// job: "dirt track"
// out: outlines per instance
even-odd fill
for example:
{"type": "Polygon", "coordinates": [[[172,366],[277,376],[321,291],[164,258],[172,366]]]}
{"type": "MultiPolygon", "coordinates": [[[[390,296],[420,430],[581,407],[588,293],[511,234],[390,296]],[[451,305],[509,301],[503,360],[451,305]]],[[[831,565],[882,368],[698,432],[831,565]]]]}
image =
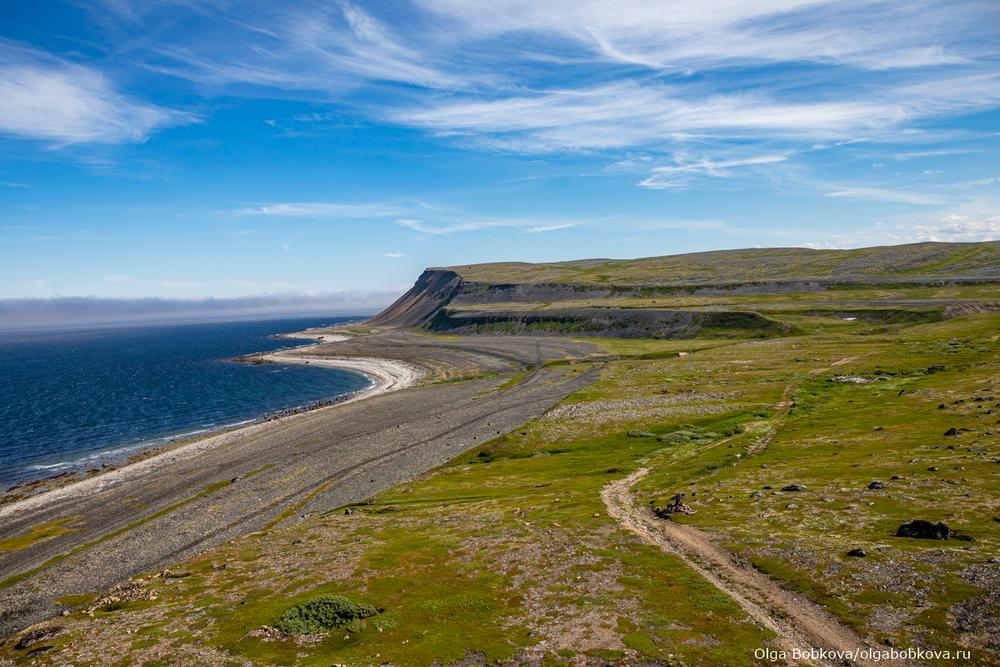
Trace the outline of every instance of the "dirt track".
{"type": "MultiPolygon", "coordinates": [[[[657,519],[648,509],[635,506],[630,489],[650,471],[642,467],[629,476],[605,486],[601,495],[609,514],[647,543],[658,547],[681,558],[685,563],[715,587],[730,596],[754,621],[776,633],[778,647],[791,657],[797,649],[801,654],[816,649],[845,653],[872,646],[867,641],[820,606],[801,595],[786,589],[748,563],[740,561],[732,553],[716,544],[709,535],[694,527],[657,519]]],[[[886,659],[875,662],[860,660],[811,660],[799,661],[788,659],[788,664],[853,665],[883,665],[898,666],[906,663],[886,659]]],[[[787,386],[775,408],[774,419],[778,420],[787,413],[792,404],[794,384],[787,386]]],[[[770,443],[777,427],[773,426],[764,437],[757,441],[747,452],[748,456],[760,451],[770,443]]],[[[825,367],[813,370],[811,374],[816,375],[855,361],[860,357],[845,357],[825,367]]]]}
{"type": "MultiPolygon", "coordinates": [[[[678,556],[691,568],[715,587],[729,596],[760,625],[776,632],[778,647],[791,656],[796,649],[803,653],[813,649],[823,649],[841,652],[857,650],[869,645],[866,641],[819,606],[802,596],[785,589],[750,565],[740,562],[729,552],[712,541],[708,535],[693,527],[656,519],[650,511],[635,506],[630,491],[631,487],[649,472],[641,468],[631,475],[608,485],[602,491],[602,497],[610,515],[645,542],[678,556]]],[[[843,665],[841,661],[797,661],[789,659],[788,664],[843,665]]],[[[897,665],[901,663],[885,660],[879,665],[897,665]]],[[[868,665],[876,663],[855,661],[846,664],[868,665]]]]}
{"type": "MultiPolygon", "coordinates": [[[[66,518],[73,531],[17,551],[0,553],[0,614],[0,637],[61,611],[59,597],[101,591],[133,575],[160,567],[259,528],[277,519],[292,520],[308,512],[320,512],[363,499],[443,463],[468,448],[532,420],[573,391],[590,383],[592,372],[566,377],[567,366],[539,371],[504,391],[495,391],[507,378],[500,377],[403,389],[353,403],[306,412],[226,435],[220,445],[176,453],[167,466],[126,468],[75,489],[61,488],[44,502],[33,499],[5,507],[0,524],[0,539],[27,533],[31,527],[66,518]]],[[[590,346],[565,341],[509,337],[444,340],[400,332],[388,332],[310,348],[309,355],[391,358],[421,367],[430,377],[517,372],[541,362],[591,353],[590,346]]]]}

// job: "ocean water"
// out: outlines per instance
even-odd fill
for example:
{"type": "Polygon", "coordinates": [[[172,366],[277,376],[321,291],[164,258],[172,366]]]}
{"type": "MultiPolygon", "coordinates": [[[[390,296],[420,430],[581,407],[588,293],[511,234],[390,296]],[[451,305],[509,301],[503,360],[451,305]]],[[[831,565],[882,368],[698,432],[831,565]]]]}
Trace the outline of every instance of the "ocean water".
{"type": "Polygon", "coordinates": [[[279,410],[334,398],[368,387],[369,379],[355,372],[304,365],[258,365],[226,361],[239,355],[309,344],[307,340],[279,339],[274,335],[346,321],[350,318],[302,318],[246,322],[152,325],[69,331],[0,332],[0,483],[4,488],[16,483],[123,461],[139,450],[183,437],[253,420],[279,410]]]}

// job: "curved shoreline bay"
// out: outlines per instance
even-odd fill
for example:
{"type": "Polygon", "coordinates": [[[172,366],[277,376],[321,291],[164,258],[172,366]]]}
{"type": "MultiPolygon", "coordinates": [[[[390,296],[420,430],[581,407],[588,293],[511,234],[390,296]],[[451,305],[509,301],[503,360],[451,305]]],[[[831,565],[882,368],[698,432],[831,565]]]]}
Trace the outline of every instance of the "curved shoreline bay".
{"type": "Polygon", "coordinates": [[[0,441],[0,487],[28,485],[57,476],[61,479],[117,465],[147,452],[203,438],[280,415],[339,402],[379,384],[363,369],[297,364],[285,360],[265,365],[233,363],[232,357],[310,347],[306,341],[284,336],[311,327],[340,324],[351,318],[297,318],[268,321],[153,325],[70,331],[0,333],[0,370],[10,397],[0,405],[0,421],[6,426],[0,441]]]}

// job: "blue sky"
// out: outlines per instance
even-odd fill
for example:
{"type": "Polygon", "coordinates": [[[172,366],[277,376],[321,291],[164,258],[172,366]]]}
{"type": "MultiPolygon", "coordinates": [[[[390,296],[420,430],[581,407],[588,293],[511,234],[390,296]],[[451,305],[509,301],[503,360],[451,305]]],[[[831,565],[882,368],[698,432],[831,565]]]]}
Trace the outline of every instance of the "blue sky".
{"type": "Polygon", "coordinates": [[[231,2],[224,0],[104,0],[42,3],[13,0],[0,5],[0,299],[80,296],[194,298],[300,294],[350,306],[384,302],[410,284],[424,266],[507,260],[544,261],[590,257],[631,257],[749,246],[847,247],[926,240],[968,241],[1000,238],[1000,5],[994,2],[900,2],[797,0],[700,2],[415,0],[411,2],[231,2]]]}

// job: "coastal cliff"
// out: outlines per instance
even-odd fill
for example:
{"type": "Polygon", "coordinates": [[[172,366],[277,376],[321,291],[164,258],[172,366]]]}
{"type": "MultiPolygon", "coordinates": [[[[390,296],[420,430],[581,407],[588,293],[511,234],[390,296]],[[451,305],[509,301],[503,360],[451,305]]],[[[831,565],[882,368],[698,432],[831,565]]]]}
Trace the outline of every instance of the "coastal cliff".
{"type": "Polygon", "coordinates": [[[628,260],[595,259],[544,264],[512,263],[469,265],[426,269],[408,292],[368,323],[376,327],[411,328],[466,334],[509,334],[598,336],[620,338],[691,338],[723,329],[731,336],[762,338],[799,334],[800,328],[787,317],[794,306],[802,305],[801,314],[842,320],[930,321],[973,310],[997,309],[994,286],[1000,281],[1000,243],[983,243],[922,243],[899,246],[824,251],[801,248],[743,249],[628,260]],[[780,313],[773,308],[776,302],[784,302],[780,313]],[[941,298],[926,298],[932,291],[941,298]]]}

